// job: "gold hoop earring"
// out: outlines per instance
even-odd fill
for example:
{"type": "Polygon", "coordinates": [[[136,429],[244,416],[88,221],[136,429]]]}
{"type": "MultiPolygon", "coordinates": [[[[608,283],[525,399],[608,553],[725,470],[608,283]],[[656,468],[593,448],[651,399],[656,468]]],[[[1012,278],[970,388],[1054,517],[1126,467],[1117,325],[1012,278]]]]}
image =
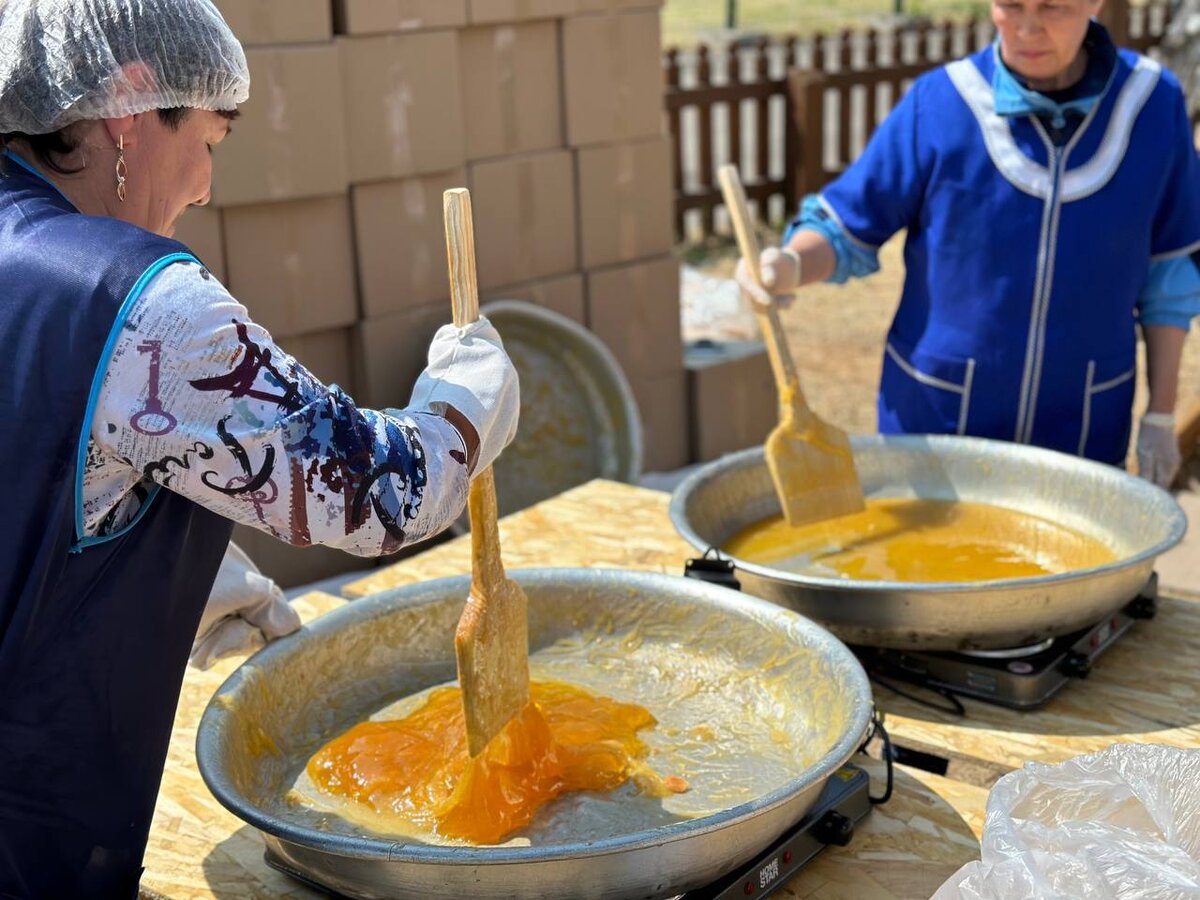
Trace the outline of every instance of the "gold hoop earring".
{"type": "Polygon", "coordinates": [[[127,193],[126,188],[126,182],[128,171],[127,164],[123,152],[123,134],[119,139],[119,153],[116,165],[116,192],[120,202],[125,202],[127,193]]]}

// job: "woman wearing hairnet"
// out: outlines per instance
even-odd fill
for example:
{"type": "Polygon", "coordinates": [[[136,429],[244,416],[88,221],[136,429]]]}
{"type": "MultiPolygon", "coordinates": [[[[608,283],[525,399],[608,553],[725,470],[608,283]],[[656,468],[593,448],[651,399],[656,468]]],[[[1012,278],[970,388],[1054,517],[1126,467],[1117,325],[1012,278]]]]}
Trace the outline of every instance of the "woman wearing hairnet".
{"type": "Polygon", "coordinates": [[[1104,28],[1092,20],[1103,0],[992,0],[992,17],[1000,35],[992,47],[921,76],[873,137],[861,158],[818,196],[807,197],[781,248],[762,254],[767,293],[738,271],[744,289],[762,303],[820,279],[839,283],[878,271],[877,249],[897,231],[907,229],[905,286],[886,346],[878,406],[880,432],[963,434],[1018,441],[1123,466],[1129,442],[1136,361],[1135,322],[1145,335],[1151,404],[1138,432],[1137,453],[1141,475],[1166,488],[1180,465],[1173,418],[1181,354],[1189,322],[1200,310],[1200,168],[1179,84],[1152,60],[1115,48],[1104,28]]]}
{"type": "MultiPolygon", "coordinates": [[[[319,543],[363,555],[387,553],[445,528],[463,507],[469,475],[493,460],[515,432],[518,403],[515,373],[489,323],[438,332],[407,410],[360,410],[340,389],[323,385],[282,349],[171,234],[188,205],[208,202],[212,149],[225,138],[250,85],[243,51],[209,0],[4,0],[0,7],[0,322],[0,457],[6,477],[0,565],[0,897],[134,897],[183,669],[234,520],[256,527],[295,545],[319,543]]],[[[296,627],[284,608],[272,630],[296,627]]]]}

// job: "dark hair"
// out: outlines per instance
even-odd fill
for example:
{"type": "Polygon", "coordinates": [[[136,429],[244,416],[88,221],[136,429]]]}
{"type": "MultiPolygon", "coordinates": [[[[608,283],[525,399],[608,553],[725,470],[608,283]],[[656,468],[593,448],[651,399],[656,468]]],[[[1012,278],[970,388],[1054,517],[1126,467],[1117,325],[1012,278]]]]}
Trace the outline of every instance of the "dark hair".
{"type": "MultiPolygon", "coordinates": [[[[74,134],[74,126],[67,126],[49,134],[29,135],[22,132],[11,132],[0,134],[0,151],[13,141],[19,140],[28,145],[37,161],[44,167],[58,174],[64,175],[77,174],[83,168],[69,168],[60,161],[62,157],[68,156],[78,148],[79,144],[74,134]]],[[[176,132],[192,111],[184,106],[157,110],[160,120],[171,130],[176,132]]],[[[219,115],[229,119],[238,117],[238,111],[232,111],[218,111],[219,115]]]]}

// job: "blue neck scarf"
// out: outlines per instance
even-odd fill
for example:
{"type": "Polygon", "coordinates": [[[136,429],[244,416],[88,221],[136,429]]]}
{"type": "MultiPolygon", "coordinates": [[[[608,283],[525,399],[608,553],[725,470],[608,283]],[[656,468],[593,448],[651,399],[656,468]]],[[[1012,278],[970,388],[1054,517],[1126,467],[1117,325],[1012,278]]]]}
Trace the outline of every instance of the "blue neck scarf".
{"type": "Polygon", "coordinates": [[[1105,92],[1116,58],[1116,50],[1104,28],[1095,22],[1091,22],[1083,45],[1088,53],[1088,64],[1084,75],[1077,84],[1065,90],[1053,92],[1061,98],[1057,99],[1027,87],[1003,62],[998,38],[996,43],[995,66],[992,82],[996,114],[1005,117],[1016,117],[1034,115],[1048,119],[1055,129],[1065,128],[1067,112],[1076,112],[1082,117],[1087,115],[1105,92]]]}

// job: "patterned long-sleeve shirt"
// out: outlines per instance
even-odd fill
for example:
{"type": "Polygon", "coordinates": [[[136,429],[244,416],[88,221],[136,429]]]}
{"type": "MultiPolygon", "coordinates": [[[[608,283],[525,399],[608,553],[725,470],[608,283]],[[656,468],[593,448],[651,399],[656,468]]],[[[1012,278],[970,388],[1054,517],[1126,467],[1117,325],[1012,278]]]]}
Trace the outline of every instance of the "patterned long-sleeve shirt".
{"type": "Polygon", "coordinates": [[[82,482],[82,534],[86,540],[102,540],[129,526],[152,500],[156,486],[166,487],[224,516],[259,529],[295,545],[323,544],[359,555],[382,555],[443,530],[463,508],[468,482],[464,442],[458,431],[443,417],[419,410],[379,412],[360,408],[340,388],[323,384],[276,344],[214,277],[196,263],[173,263],[154,277],[128,312],[111,348],[90,416],[90,438],[82,482]]]}

